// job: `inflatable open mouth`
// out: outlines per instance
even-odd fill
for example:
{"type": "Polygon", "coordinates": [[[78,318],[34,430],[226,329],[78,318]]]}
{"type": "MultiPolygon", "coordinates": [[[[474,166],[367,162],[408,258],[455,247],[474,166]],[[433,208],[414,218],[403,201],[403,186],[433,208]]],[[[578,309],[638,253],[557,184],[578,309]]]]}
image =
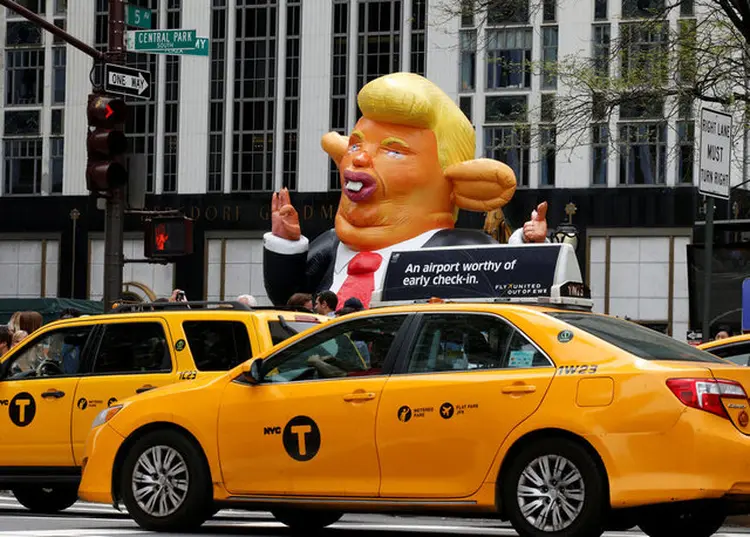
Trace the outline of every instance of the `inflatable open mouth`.
{"type": "Polygon", "coordinates": [[[353,202],[364,201],[373,195],[377,188],[377,184],[374,178],[369,174],[365,172],[358,172],[344,171],[344,194],[353,202]]]}

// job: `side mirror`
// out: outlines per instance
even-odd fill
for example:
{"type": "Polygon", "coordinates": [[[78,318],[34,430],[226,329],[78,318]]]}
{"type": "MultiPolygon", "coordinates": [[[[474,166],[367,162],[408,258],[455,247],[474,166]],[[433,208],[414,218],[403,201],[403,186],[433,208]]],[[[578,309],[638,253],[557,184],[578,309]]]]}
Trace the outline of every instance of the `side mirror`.
{"type": "Polygon", "coordinates": [[[261,367],[264,359],[258,358],[243,366],[243,376],[245,380],[249,383],[254,385],[259,384],[262,380],[262,376],[261,367]]]}

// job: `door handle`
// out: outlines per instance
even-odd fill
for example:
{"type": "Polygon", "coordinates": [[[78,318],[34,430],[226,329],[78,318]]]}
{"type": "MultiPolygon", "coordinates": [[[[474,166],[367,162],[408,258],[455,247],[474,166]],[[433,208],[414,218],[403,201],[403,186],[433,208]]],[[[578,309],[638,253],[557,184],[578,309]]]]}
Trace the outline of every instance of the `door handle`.
{"type": "Polygon", "coordinates": [[[52,389],[42,393],[41,396],[44,398],[53,398],[57,399],[62,398],[65,394],[65,392],[58,390],[52,389]]]}
{"type": "Polygon", "coordinates": [[[357,392],[349,394],[344,396],[344,401],[351,402],[363,401],[367,401],[375,399],[376,394],[372,392],[357,392]]]}
{"type": "Polygon", "coordinates": [[[137,394],[139,394],[156,388],[156,386],[149,385],[145,385],[135,390],[137,394]]]}
{"type": "Polygon", "coordinates": [[[513,385],[502,388],[502,393],[507,394],[525,394],[532,393],[536,391],[536,386],[532,385],[524,384],[519,385],[513,385]]]}

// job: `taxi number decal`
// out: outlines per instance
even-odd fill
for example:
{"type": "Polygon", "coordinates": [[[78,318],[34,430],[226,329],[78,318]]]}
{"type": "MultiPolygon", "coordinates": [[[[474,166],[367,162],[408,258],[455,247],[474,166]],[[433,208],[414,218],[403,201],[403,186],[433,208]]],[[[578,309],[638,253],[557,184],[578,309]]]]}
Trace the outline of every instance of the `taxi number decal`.
{"type": "Polygon", "coordinates": [[[560,366],[558,369],[559,374],[564,375],[587,374],[596,374],[599,365],[574,365],[572,366],[560,366]]]}
{"type": "Polygon", "coordinates": [[[194,371],[183,371],[178,373],[178,376],[179,380],[191,380],[196,378],[197,376],[197,371],[193,370],[194,371]]]}

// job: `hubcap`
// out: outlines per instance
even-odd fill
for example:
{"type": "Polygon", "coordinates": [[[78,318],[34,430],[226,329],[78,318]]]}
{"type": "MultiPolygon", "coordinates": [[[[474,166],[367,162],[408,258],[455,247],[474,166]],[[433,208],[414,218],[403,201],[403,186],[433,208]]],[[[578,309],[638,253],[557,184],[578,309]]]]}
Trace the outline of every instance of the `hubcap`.
{"type": "Polygon", "coordinates": [[[172,447],[160,445],[152,447],[141,454],[136,463],[131,480],[132,491],[139,507],[147,514],[154,517],[164,517],[172,514],[179,509],[187,496],[189,481],[189,474],[186,463],[180,453],[172,447]]]}
{"type": "Polygon", "coordinates": [[[581,473],[571,461],[559,455],[545,455],[535,459],[526,466],[519,479],[517,489],[517,499],[521,512],[528,522],[537,529],[543,531],[559,531],[567,528],[573,523],[583,509],[585,497],[585,487],[581,473]]]}

